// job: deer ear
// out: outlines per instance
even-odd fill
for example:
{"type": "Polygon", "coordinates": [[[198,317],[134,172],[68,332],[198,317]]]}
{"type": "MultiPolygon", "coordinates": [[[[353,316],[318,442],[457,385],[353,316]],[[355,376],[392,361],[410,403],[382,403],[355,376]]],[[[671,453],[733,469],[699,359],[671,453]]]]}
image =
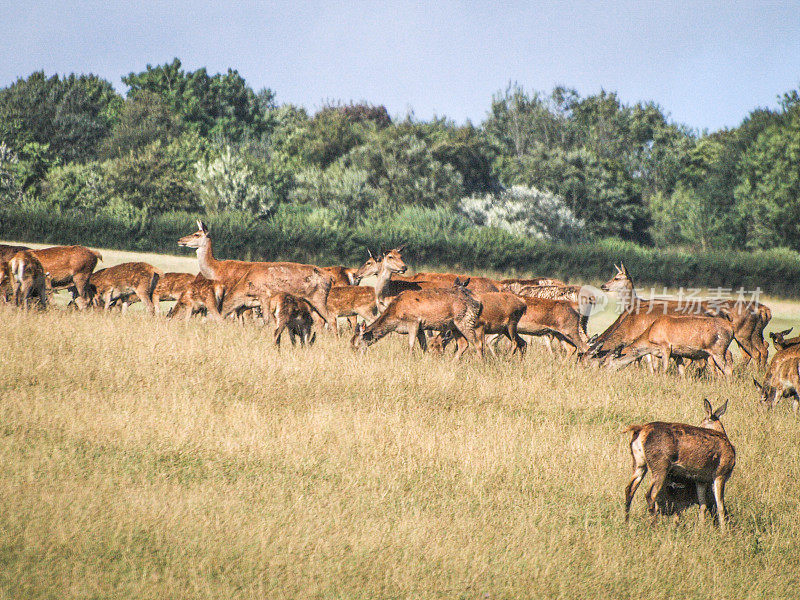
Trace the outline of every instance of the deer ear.
{"type": "Polygon", "coordinates": [[[629,273],[627,269],[624,264],[625,263],[620,263],[621,268],[621,272],[626,276],[629,276],[629,273]]]}
{"type": "Polygon", "coordinates": [[[713,415],[713,410],[711,405],[708,399],[704,399],[703,401],[704,407],[706,413],[709,417],[713,415]]]}
{"type": "Polygon", "coordinates": [[[208,230],[205,224],[200,220],[197,221],[197,222],[199,230],[206,234],[208,233],[208,230]]]}
{"type": "Polygon", "coordinates": [[[758,389],[763,391],[763,387],[753,376],[753,380],[754,386],[758,389]]]}
{"type": "Polygon", "coordinates": [[[402,244],[396,248],[396,250],[397,252],[401,252],[407,247],[407,243],[404,243],[402,244]]]}
{"type": "Polygon", "coordinates": [[[375,260],[375,258],[373,254],[369,248],[370,247],[367,247],[367,251],[370,258],[374,260],[375,260]]]}
{"type": "Polygon", "coordinates": [[[722,405],[712,414],[718,419],[724,415],[727,409],[728,402],[727,399],[723,405],[722,405]]]}

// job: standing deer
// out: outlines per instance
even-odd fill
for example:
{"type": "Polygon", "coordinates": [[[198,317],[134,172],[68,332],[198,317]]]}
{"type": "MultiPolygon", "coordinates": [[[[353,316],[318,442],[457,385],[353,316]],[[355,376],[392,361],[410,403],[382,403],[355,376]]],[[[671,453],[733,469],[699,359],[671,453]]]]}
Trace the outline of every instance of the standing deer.
{"type": "Polygon", "coordinates": [[[377,301],[375,290],[370,286],[347,285],[349,286],[336,286],[332,287],[327,300],[327,307],[331,317],[331,326],[338,337],[339,333],[337,317],[355,318],[360,315],[368,324],[378,316],[377,301]]]}
{"type": "Polygon", "coordinates": [[[11,272],[13,295],[16,306],[22,306],[27,310],[29,306],[29,300],[35,296],[38,300],[41,307],[46,309],[47,303],[48,276],[39,260],[30,250],[22,250],[14,255],[8,263],[11,272]]]}
{"type": "Polygon", "coordinates": [[[0,260],[0,303],[5,303],[10,301],[13,293],[13,289],[11,269],[8,262],[0,260]]]}
{"type": "Polygon", "coordinates": [[[223,318],[256,300],[263,306],[268,306],[269,300],[275,293],[286,292],[306,300],[327,324],[331,321],[327,308],[327,298],[332,285],[332,277],[314,266],[288,262],[252,262],[233,260],[216,260],[213,255],[212,241],[204,222],[197,220],[198,231],[179,240],[178,245],[196,249],[201,274],[208,279],[220,281],[225,289],[225,294],[220,312],[223,318]]]}
{"type": "Polygon", "coordinates": [[[274,341],[276,346],[280,346],[280,341],[282,333],[285,329],[289,332],[290,340],[293,346],[295,345],[295,336],[299,338],[301,346],[313,344],[315,337],[310,334],[313,325],[312,310],[309,304],[304,300],[283,292],[272,295],[266,310],[275,317],[276,327],[274,331],[274,341]]]}
{"type": "Polygon", "coordinates": [[[602,333],[592,345],[591,356],[606,355],[620,346],[629,344],[644,332],[659,315],[684,315],[716,313],[723,309],[728,311],[732,319],[734,338],[745,354],[745,365],[752,356],[760,366],[765,366],[768,355],[768,347],[763,338],[763,330],[771,318],[771,310],[763,304],[756,303],[750,308],[743,304],[725,300],[692,302],[667,299],[643,300],[637,296],[632,278],[626,266],[615,266],[617,272],[613,278],[600,287],[603,291],[620,293],[623,305],[623,311],[613,324],[602,333]]]}
{"type": "Polygon", "coordinates": [[[100,253],[81,246],[57,246],[38,250],[31,251],[40,261],[45,271],[49,273],[53,290],[64,289],[72,285],[75,289],[75,296],[74,301],[77,307],[81,309],[86,308],[90,302],[87,286],[98,260],[102,260],[100,253]]]}
{"type": "Polygon", "coordinates": [[[340,266],[331,266],[327,267],[318,267],[321,271],[331,276],[333,286],[351,286],[358,285],[360,281],[356,276],[358,268],[352,268],[340,266]]]}
{"type": "MultiPolygon", "coordinates": [[[[610,360],[609,366],[616,368],[622,367],[647,355],[652,355],[661,359],[662,371],[666,374],[670,357],[693,360],[710,359],[716,369],[713,374],[720,373],[727,376],[731,375],[733,370],[732,359],[728,348],[733,338],[733,328],[726,312],[724,317],[660,315],[656,318],[646,331],[625,347],[610,360]]],[[[684,375],[683,360],[678,362],[680,374],[684,375]]]]}
{"type": "Polygon", "coordinates": [[[365,349],[393,331],[409,335],[409,348],[412,354],[416,339],[424,352],[427,348],[425,330],[450,331],[456,339],[457,349],[455,359],[458,360],[471,342],[478,346],[475,330],[482,307],[479,301],[458,287],[423,290],[409,290],[399,293],[389,304],[384,312],[369,327],[359,323],[350,344],[357,349],[365,349]]]}
{"type": "Polygon", "coordinates": [[[223,321],[219,308],[222,302],[225,292],[224,286],[218,281],[206,279],[202,274],[198,274],[178,298],[175,305],[171,308],[167,315],[169,319],[176,318],[183,314],[186,320],[199,313],[204,313],[213,321],[223,321]]]}
{"type": "Polygon", "coordinates": [[[707,487],[712,485],[720,528],[726,531],[726,514],[724,504],[724,489],[735,465],[735,449],[730,442],[720,419],[727,409],[727,401],[714,412],[707,398],[703,401],[706,417],[698,427],[679,423],[653,422],[643,425],[632,425],[623,432],[628,434],[633,467],[633,475],[625,490],[625,520],[628,520],[632,499],[647,471],[651,471],[652,483],[646,495],[649,512],[655,516],[658,512],[658,503],[670,474],[677,474],[695,482],[701,520],[705,519],[707,487]]]}
{"type": "Polygon", "coordinates": [[[0,244],[0,263],[7,262],[17,253],[26,250],[30,250],[30,248],[23,246],[10,245],[4,244],[0,244]]]}
{"type": "Polygon", "coordinates": [[[163,272],[159,269],[147,263],[141,262],[128,262],[94,272],[89,281],[90,288],[94,304],[99,307],[104,306],[106,311],[110,310],[115,303],[119,302],[126,303],[129,297],[135,294],[146,307],[150,315],[155,314],[155,306],[153,302],[153,292],[163,272]]]}

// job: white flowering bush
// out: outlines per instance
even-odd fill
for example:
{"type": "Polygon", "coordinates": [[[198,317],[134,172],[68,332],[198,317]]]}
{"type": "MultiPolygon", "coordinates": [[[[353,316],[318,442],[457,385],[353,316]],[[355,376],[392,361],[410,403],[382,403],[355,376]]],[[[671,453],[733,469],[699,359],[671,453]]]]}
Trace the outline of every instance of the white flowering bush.
{"type": "Polygon", "coordinates": [[[219,150],[216,157],[209,161],[201,160],[195,164],[195,171],[198,193],[208,211],[213,212],[228,210],[242,210],[257,215],[270,213],[276,204],[268,186],[258,183],[252,170],[238,153],[234,152],[228,144],[219,150]]]}
{"type": "Polygon", "coordinates": [[[584,238],[584,221],[576,217],[563,198],[549,192],[523,186],[514,186],[497,194],[488,194],[481,197],[464,197],[459,203],[459,209],[471,222],[478,226],[497,227],[512,233],[549,241],[573,242],[584,238]]]}

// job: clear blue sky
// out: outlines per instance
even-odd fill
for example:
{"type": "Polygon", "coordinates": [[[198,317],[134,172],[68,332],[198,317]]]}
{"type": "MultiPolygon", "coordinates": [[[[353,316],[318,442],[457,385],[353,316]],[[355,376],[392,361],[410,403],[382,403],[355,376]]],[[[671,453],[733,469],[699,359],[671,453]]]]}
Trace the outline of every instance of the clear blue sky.
{"type": "Polygon", "coordinates": [[[93,72],[110,80],[122,92],[121,75],[180,57],[187,70],[205,66],[213,73],[236,67],[254,89],[269,87],[277,93],[277,100],[316,109],[327,99],[385,104],[394,117],[413,109],[419,119],[443,114],[458,121],[483,121],[493,94],[515,80],[528,89],[549,90],[557,84],[576,88],[583,96],[604,89],[617,91],[625,102],[656,100],[674,120],[698,129],[734,126],[755,106],[777,106],[776,96],[800,85],[800,2],[582,2],[473,2],[445,0],[431,3],[325,2],[125,1],[51,1],[43,2],[3,2],[0,11],[0,87],[41,68],[49,73],[93,72]]]}

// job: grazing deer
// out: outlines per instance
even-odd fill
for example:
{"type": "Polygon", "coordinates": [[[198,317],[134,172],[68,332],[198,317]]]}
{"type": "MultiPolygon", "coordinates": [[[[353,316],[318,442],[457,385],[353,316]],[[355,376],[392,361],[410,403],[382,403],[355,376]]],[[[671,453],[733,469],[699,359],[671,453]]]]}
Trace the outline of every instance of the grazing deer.
{"type": "Polygon", "coordinates": [[[416,339],[424,352],[427,348],[425,330],[451,332],[456,339],[457,349],[454,359],[459,360],[471,341],[478,345],[475,331],[481,310],[481,303],[470,294],[466,293],[459,287],[423,290],[407,290],[399,293],[389,304],[384,312],[369,327],[359,323],[350,344],[357,349],[364,349],[373,344],[391,332],[403,333],[409,335],[409,348],[412,354],[416,339]]]}
{"type": "Polygon", "coordinates": [[[327,308],[327,298],[332,285],[332,277],[314,266],[288,262],[252,262],[233,260],[216,260],[213,255],[212,241],[204,222],[197,220],[198,231],[179,240],[178,245],[196,249],[201,273],[206,278],[220,281],[225,289],[225,294],[220,312],[223,318],[254,300],[259,301],[262,306],[267,306],[272,295],[279,292],[286,292],[306,300],[327,324],[331,321],[327,308]]]}
{"type": "Polygon", "coordinates": [[[606,355],[620,346],[629,344],[643,333],[659,315],[697,315],[719,313],[723,308],[731,315],[734,338],[745,354],[745,365],[752,356],[760,366],[765,366],[768,354],[768,348],[763,338],[763,331],[771,317],[771,310],[763,304],[755,303],[749,308],[742,303],[725,300],[703,301],[694,302],[665,299],[642,300],[637,296],[632,278],[626,267],[614,265],[617,272],[613,278],[600,287],[603,291],[620,293],[624,310],[613,324],[602,333],[592,345],[589,355],[594,356],[606,355]]]}
{"type": "Polygon", "coordinates": [[[67,289],[70,285],[75,288],[73,301],[79,309],[85,309],[90,302],[87,286],[98,260],[103,261],[100,253],[82,246],[57,246],[38,250],[31,251],[40,261],[45,271],[50,274],[52,290],[67,289]]]}
{"type": "MultiPolygon", "coordinates": [[[[160,314],[160,302],[165,301],[177,301],[181,294],[188,289],[195,278],[194,274],[181,272],[167,272],[160,277],[153,291],[152,298],[156,313],[160,314]]],[[[139,302],[138,296],[130,295],[122,305],[124,307],[139,302]]]]}
{"type": "Polygon", "coordinates": [[[89,285],[95,306],[104,308],[108,311],[118,302],[126,303],[129,297],[135,294],[146,307],[150,315],[155,314],[155,306],[153,302],[153,292],[163,272],[159,269],[147,263],[141,262],[128,262],[101,270],[93,273],[89,281],[89,285]]]}
{"type": "MultiPolygon", "coordinates": [[[[525,356],[526,341],[520,337],[517,331],[519,322],[526,310],[526,304],[519,296],[506,292],[473,293],[464,287],[464,292],[472,294],[481,304],[482,308],[475,328],[479,353],[483,357],[486,338],[487,334],[494,337],[489,340],[495,343],[501,336],[505,336],[512,342],[512,355],[519,352],[521,358],[525,356]]],[[[431,342],[432,346],[441,350],[446,346],[450,338],[440,333],[431,342]]],[[[489,348],[492,355],[496,356],[494,345],[490,343],[489,348]]]]}
{"type": "Polygon", "coordinates": [[[786,337],[794,328],[790,328],[779,332],[771,332],[769,335],[773,342],[773,344],[777,350],[784,350],[793,346],[800,344],[800,336],[796,336],[793,338],[786,339],[786,337]]]}
{"type": "MultiPolygon", "coordinates": [[[[521,299],[525,304],[525,310],[517,325],[517,333],[532,336],[551,336],[564,342],[571,348],[571,354],[577,350],[584,353],[587,348],[587,339],[581,327],[581,316],[575,309],[571,302],[551,299],[530,297],[522,297],[521,299]]],[[[488,342],[495,345],[499,339],[498,335],[488,342]]]]}
{"type": "MultiPolygon", "coordinates": [[[[733,364],[728,348],[733,338],[733,327],[726,315],[722,317],[661,315],[655,319],[648,329],[629,345],[624,347],[610,360],[609,365],[613,368],[623,367],[647,355],[652,355],[662,360],[662,370],[665,374],[671,357],[693,360],[710,359],[716,368],[714,374],[721,373],[727,376],[732,374],[733,364]]],[[[679,373],[684,374],[682,360],[679,364],[679,373]]]]}
{"type": "Polygon", "coordinates": [[[182,292],[174,305],[167,314],[167,318],[176,318],[182,315],[188,321],[194,314],[204,313],[211,319],[217,321],[223,321],[219,309],[225,293],[225,289],[221,282],[208,279],[201,274],[197,274],[193,279],[187,289],[182,292]]]}
{"type": "Polygon", "coordinates": [[[283,292],[272,295],[267,308],[268,312],[273,315],[276,321],[276,327],[274,331],[274,341],[276,346],[280,346],[280,341],[282,333],[285,329],[289,332],[290,340],[293,346],[295,345],[295,337],[299,337],[301,346],[314,344],[315,336],[310,335],[313,324],[312,310],[309,304],[304,300],[283,292]]]}
{"type": "MultiPolygon", "coordinates": [[[[533,286],[566,286],[566,283],[558,279],[542,277],[536,277],[532,278],[507,278],[495,282],[499,289],[503,289],[503,286],[508,286],[515,285],[520,287],[533,286]]],[[[514,291],[512,288],[507,291],[514,291]]]]}
{"type": "Polygon", "coordinates": [[[23,250],[13,255],[8,264],[11,272],[13,295],[16,306],[22,306],[27,310],[29,306],[29,300],[35,296],[38,300],[41,307],[46,309],[47,303],[47,292],[49,275],[44,269],[39,259],[30,250],[23,250]]]}
{"type": "Polygon", "coordinates": [[[676,474],[694,481],[700,510],[701,519],[705,519],[707,504],[706,495],[708,486],[712,485],[720,528],[726,531],[726,514],[724,504],[724,489],[735,465],[735,450],[728,438],[720,419],[727,409],[727,401],[714,412],[708,400],[703,400],[706,416],[699,427],[678,423],[653,422],[643,425],[632,425],[623,432],[628,434],[633,466],[633,475],[625,490],[625,520],[628,520],[632,499],[647,471],[651,471],[652,483],[646,495],[649,512],[655,516],[658,512],[658,503],[670,474],[676,474]]]}
{"type": "Polygon", "coordinates": [[[792,410],[796,413],[800,407],[800,355],[788,356],[782,360],[771,364],[762,385],[753,377],[754,385],[761,391],[761,407],[768,409],[773,408],[781,398],[792,398],[792,410]]]}

